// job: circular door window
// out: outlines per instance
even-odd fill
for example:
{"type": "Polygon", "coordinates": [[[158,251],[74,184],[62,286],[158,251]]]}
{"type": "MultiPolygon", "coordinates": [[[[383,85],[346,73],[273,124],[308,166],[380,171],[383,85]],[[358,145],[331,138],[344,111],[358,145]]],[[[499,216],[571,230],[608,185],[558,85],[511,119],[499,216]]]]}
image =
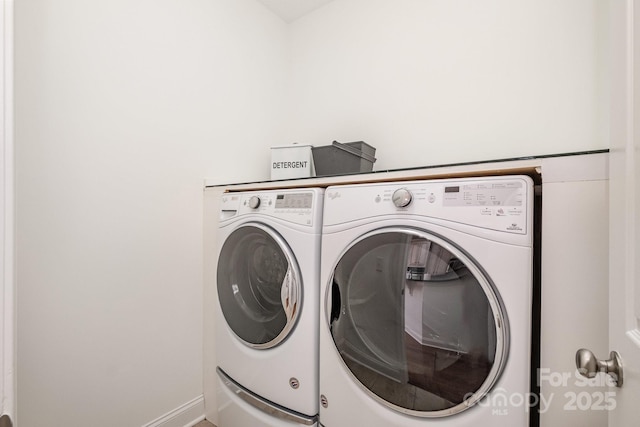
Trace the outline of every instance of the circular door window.
{"type": "Polygon", "coordinates": [[[507,318],[499,297],[486,274],[462,250],[443,238],[421,230],[394,228],[369,233],[352,244],[342,255],[334,270],[328,300],[330,329],[336,348],[345,364],[364,389],[380,402],[398,411],[421,417],[441,417],[461,412],[472,406],[488,392],[497,380],[506,361],[508,343],[507,318]]]}
{"type": "Polygon", "coordinates": [[[254,348],[270,348],[284,341],[295,325],[301,307],[301,298],[300,273],[292,253],[281,237],[270,229],[259,224],[248,224],[238,228],[231,233],[222,246],[217,268],[217,287],[220,306],[227,323],[235,335],[247,345],[254,348]]]}

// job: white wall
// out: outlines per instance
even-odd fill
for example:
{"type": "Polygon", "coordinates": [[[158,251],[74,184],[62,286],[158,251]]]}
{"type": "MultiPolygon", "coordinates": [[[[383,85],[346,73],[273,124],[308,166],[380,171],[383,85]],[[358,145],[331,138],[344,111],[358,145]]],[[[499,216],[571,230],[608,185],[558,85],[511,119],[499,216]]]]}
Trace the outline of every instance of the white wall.
{"type": "Polygon", "coordinates": [[[18,0],[15,11],[17,222],[18,421],[21,427],[58,426],[140,426],[202,396],[202,186],[204,176],[252,180],[268,175],[268,162],[252,154],[280,142],[286,78],[286,25],[253,0],[56,0],[18,0]]]}
{"type": "Polygon", "coordinates": [[[458,0],[336,0],[292,24],[292,114],[290,139],[322,146],[334,140],[346,141],[364,140],[378,148],[375,170],[608,148],[608,106],[606,56],[607,2],[598,0],[458,0]]]}

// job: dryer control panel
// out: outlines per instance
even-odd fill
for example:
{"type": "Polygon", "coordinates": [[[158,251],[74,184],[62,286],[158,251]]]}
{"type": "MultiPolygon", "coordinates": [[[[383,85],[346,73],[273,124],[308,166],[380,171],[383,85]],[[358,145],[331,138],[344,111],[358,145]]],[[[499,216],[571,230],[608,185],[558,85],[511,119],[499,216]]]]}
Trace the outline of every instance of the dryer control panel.
{"type": "Polygon", "coordinates": [[[486,182],[451,185],[445,185],[443,193],[443,206],[487,206],[491,207],[500,206],[522,206],[524,193],[523,191],[524,185],[521,181],[510,181],[506,182],[486,182]]]}
{"type": "Polygon", "coordinates": [[[533,198],[533,183],[528,176],[508,176],[504,177],[468,178],[376,184],[368,184],[328,187],[325,204],[334,206],[323,219],[325,225],[338,224],[370,218],[380,219],[386,215],[414,215],[435,218],[487,229],[517,234],[527,234],[530,230],[532,220],[533,198]],[[340,209],[335,209],[335,204],[340,205],[340,209]]]}

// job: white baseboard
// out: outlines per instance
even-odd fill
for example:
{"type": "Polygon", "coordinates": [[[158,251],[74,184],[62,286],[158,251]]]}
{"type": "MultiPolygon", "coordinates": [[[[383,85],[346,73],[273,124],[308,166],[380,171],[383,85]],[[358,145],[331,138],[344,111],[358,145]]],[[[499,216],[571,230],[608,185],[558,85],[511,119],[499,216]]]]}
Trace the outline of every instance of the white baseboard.
{"type": "Polygon", "coordinates": [[[201,395],[194,399],[167,413],[142,427],[191,427],[197,423],[205,419],[204,396],[201,395]]]}
{"type": "Polygon", "coordinates": [[[422,335],[422,331],[418,331],[406,324],[405,325],[405,332],[406,332],[415,340],[420,343],[422,343],[423,339],[422,335]]]}

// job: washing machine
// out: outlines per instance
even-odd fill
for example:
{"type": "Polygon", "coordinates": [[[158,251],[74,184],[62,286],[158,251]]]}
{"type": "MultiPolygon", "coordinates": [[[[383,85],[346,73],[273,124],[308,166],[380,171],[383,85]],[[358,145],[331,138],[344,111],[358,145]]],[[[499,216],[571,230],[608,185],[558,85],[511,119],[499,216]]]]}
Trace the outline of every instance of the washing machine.
{"type": "Polygon", "coordinates": [[[219,427],[300,426],[317,426],[318,406],[318,383],[319,264],[323,189],[289,189],[251,192],[225,193],[222,198],[219,216],[216,284],[218,297],[215,312],[216,333],[215,348],[217,363],[217,392],[219,427]]]}
{"type": "Polygon", "coordinates": [[[533,273],[533,181],[527,176],[491,177],[366,184],[328,187],[325,193],[321,263],[320,378],[320,421],[324,427],[362,426],[373,427],[424,427],[430,425],[445,427],[523,427],[529,425],[533,273]]]}

